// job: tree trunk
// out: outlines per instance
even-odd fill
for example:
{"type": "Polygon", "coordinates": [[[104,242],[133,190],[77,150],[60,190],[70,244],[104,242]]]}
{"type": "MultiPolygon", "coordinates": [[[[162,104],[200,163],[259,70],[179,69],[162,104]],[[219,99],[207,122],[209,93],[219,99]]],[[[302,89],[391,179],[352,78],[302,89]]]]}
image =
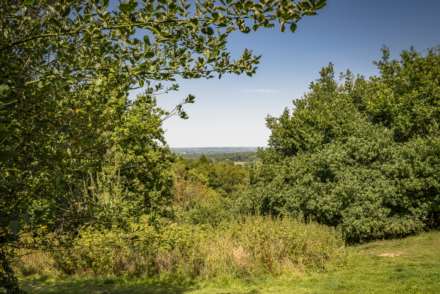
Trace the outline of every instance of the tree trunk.
{"type": "Polygon", "coordinates": [[[20,290],[17,278],[15,277],[14,272],[8,260],[6,252],[1,248],[0,249],[0,289],[3,287],[6,291],[7,294],[21,294],[25,293],[24,291],[20,290]]]}

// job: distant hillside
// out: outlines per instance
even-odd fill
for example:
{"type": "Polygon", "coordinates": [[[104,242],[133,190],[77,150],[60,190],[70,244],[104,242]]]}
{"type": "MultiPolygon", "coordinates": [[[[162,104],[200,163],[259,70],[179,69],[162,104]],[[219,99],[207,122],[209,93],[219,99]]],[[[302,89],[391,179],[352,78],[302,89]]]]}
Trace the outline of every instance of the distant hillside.
{"type": "Polygon", "coordinates": [[[196,159],[203,155],[214,161],[224,161],[222,160],[232,161],[238,163],[251,162],[256,160],[256,152],[259,147],[200,147],[196,148],[172,148],[173,152],[182,156],[187,159],[196,159]]]}
{"type": "Polygon", "coordinates": [[[207,155],[218,154],[237,153],[252,152],[256,152],[258,147],[187,147],[183,148],[171,148],[173,152],[183,155],[207,155]]]}

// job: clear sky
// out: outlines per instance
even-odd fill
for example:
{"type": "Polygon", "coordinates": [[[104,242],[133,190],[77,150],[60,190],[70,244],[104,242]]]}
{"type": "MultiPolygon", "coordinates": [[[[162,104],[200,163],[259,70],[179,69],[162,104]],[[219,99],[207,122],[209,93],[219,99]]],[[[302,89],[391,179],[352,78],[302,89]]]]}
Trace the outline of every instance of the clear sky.
{"type": "Polygon", "coordinates": [[[286,106],[291,106],[292,99],[299,98],[307,91],[309,83],[318,77],[319,69],[330,62],[334,62],[337,73],[348,69],[367,76],[377,73],[372,62],[380,57],[380,48],[385,45],[390,48],[395,58],[401,50],[414,46],[418,50],[424,52],[428,48],[440,45],[440,0],[328,0],[327,6],[316,16],[304,18],[299,24],[298,29],[295,33],[283,33],[273,30],[266,30],[248,34],[234,34],[229,41],[229,49],[238,54],[245,48],[252,49],[255,53],[263,55],[257,74],[252,77],[231,75],[219,79],[181,80],[179,92],[157,98],[159,105],[169,109],[190,93],[196,96],[196,103],[186,107],[189,117],[188,121],[173,117],[164,123],[167,142],[172,147],[241,146],[266,146],[269,132],[265,125],[265,116],[270,115],[279,115],[286,106]]]}

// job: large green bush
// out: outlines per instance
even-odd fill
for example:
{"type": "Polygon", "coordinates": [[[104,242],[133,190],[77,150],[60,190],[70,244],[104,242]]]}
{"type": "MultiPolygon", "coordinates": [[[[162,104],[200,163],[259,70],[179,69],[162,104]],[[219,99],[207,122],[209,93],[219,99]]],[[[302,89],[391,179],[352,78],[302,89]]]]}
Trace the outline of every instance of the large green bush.
{"type": "Polygon", "coordinates": [[[370,239],[401,236],[439,225],[440,165],[439,141],[440,101],[440,51],[432,49],[425,57],[414,51],[404,51],[400,61],[389,59],[389,52],[385,48],[383,59],[377,63],[381,75],[369,78],[355,77],[349,72],[343,75],[343,83],[339,84],[335,81],[332,64],[323,69],[319,80],[311,84],[310,91],[303,99],[294,101],[294,107],[291,111],[287,110],[278,118],[268,118],[268,126],[272,132],[269,142],[269,148],[259,154],[263,164],[256,169],[251,191],[245,194],[239,202],[244,210],[265,214],[298,216],[325,224],[339,227],[348,241],[357,242],[370,239]]]}

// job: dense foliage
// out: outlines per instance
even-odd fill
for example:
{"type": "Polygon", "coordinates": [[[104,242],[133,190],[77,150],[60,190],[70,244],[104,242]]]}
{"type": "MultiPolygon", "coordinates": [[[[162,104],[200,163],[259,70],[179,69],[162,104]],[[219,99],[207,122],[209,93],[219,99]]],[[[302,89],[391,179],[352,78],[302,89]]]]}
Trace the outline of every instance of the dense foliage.
{"type": "Polygon", "coordinates": [[[349,72],[342,75],[343,82],[338,84],[335,78],[332,64],[322,69],[320,79],[310,85],[310,91],[301,99],[295,100],[293,110],[287,110],[278,118],[268,117],[267,124],[271,131],[269,148],[260,154],[263,163],[256,171],[257,175],[253,179],[253,189],[243,201],[243,206],[255,212],[276,215],[293,215],[325,224],[340,227],[347,241],[356,242],[371,239],[406,235],[423,229],[440,226],[440,51],[432,48],[425,56],[413,50],[402,52],[400,60],[390,60],[388,49],[383,49],[383,57],[377,64],[380,74],[367,79],[360,76],[355,77],[349,72]]]}
{"type": "Polygon", "coordinates": [[[177,219],[194,224],[207,224],[215,226],[225,221],[231,220],[236,216],[235,201],[249,186],[249,170],[246,166],[236,165],[228,161],[221,161],[219,162],[210,160],[205,156],[201,156],[198,160],[184,159],[178,160],[173,167],[174,175],[174,187],[173,191],[174,199],[174,209],[177,219]]]}

